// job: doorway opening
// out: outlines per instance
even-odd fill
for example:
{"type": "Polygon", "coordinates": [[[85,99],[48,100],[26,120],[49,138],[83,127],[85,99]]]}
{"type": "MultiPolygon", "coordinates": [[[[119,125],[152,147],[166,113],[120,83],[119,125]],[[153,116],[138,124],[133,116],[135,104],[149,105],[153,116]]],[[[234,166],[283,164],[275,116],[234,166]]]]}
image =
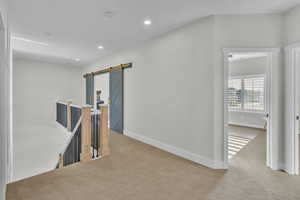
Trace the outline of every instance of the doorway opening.
{"type": "Polygon", "coordinates": [[[124,85],[124,74],[122,66],[121,68],[115,68],[108,71],[99,75],[94,77],[94,86],[93,84],[94,89],[92,89],[94,93],[93,95],[94,99],[93,107],[98,111],[101,105],[108,105],[109,109],[109,118],[108,123],[111,130],[121,134],[123,134],[124,124],[124,85]]]}
{"type": "Polygon", "coordinates": [[[262,164],[275,169],[272,159],[273,145],[272,139],[273,134],[272,123],[273,118],[271,93],[272,89],[272,70],[274,63],[274,55],[279,50],[273,49],[224,49],[224,124],[224,158],[225,168],[235,162],[243,161],[247,162],[252,159],[255,162],[262,162],[262,164]],[[248,149],[248,145],[255,145],[252,149],[248,149]],[[251,156],[253,149],[256,151],[251,156]]]}

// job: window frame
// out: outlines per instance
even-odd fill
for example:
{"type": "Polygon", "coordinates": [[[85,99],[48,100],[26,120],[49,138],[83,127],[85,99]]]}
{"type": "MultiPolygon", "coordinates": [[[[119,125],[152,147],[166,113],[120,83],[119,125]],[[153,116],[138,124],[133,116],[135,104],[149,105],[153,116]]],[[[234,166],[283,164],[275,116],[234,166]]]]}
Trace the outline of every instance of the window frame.
{"type": "Polygon", "coordinates": [[[233,79],[241,79],[241,86],[243,92],[244,91],[244,80],[244,79],[251,78],[264,78],[264,101],[263,110],[257,110],[245,109],[244,106],[244,92],[243,93],[242,91],[242,95],[241,100],[242,98],[241,104],[241,108],[232,108],[228,106],[228,111],[231,112],[236,112],[251,113],[264,114],[266,111],[267,106],[266,103],[267,103],[266,96],[267,95],[266,90],[266,75],[264,74],[256,74],[252,75],[237,75],[229,76],[228,78],[228,82],[233,79]]]}

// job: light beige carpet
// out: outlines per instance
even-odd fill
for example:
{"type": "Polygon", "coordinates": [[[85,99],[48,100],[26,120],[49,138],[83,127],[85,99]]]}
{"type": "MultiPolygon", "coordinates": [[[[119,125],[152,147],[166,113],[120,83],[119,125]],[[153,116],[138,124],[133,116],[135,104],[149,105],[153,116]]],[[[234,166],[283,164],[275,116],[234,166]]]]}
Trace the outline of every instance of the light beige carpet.
{"type": "Polygon", "coordinates": [[[255,138],[258,134],[265,133],[266,131],[262,129],[252,128],[239,126],[233,125],[229,125],[228,128],[229,135],[234,136],[246,138],[251,140],[255,138]]]}
{"type": "Polygon", "coordinates": [[[224,200],[269,200],[273,199],[284,200],[300,200],[300,178],[295,176],[289,176],[282,172],[274,172],[265,167],[265,148],[260,148],[265,142],[265,135],[261,134],[240,151],[238,155],[232,159],[231,166],[229,171],[217,170],[213,170],[170,154],[145,144],[139,142],[118,134],[112,132],[111,139],[112,152],[109,157],[87,163],[75,165],[61,169],[8,185],[7,192],[7,200],[88,200],[86,199],[101,200],[199,200],[203,199],[224,200]]]}
{"type": "MultiPolygon", "coordinates": [[[[245,127],[232,125],[229,125],[228,128],[228,157],[229,161],[231,159],[238,154],[241,149],[242,149],[258,135],[261,134],[266,134],[266,131],[261,129],[245,127]]],[[[260,148],[266,148],[266,144],[261,144],[262,145],[258,147],[260,148]]]]}

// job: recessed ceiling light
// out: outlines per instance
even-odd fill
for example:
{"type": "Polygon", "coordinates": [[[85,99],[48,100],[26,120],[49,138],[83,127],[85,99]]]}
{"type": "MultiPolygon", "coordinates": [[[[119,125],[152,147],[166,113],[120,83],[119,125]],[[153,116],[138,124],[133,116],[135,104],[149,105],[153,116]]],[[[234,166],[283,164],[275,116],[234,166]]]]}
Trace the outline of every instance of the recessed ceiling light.
{"type": "Polygon", "coordinates": [[[145,20],[144,23],[146,25],[151,25],[152,23],[152,21],[150,20],[145,20]]]}
{"type": "Polygon", "coordinates": [[[79,58],[75,58],[75,61],[78,62],[81,60],[79,58]]]}
{"type": "Polygon", "coordinates": [[[105,48],[101,45],[97,47],[99,48],[97,49],[101,49],[105,48]]]}
{"type": "Polygon", "coordinates": [[[29,43],[36,44],[36,45],[49,46],[49,44],[42,42],[35,41],[28,39],[20,37],[14,36],[12,36],[12,38],[13,40],[17,40],[29,43]]]}
{"type": "Polygon", "coordinates": [[[51,37],[52,35],[52,33],[50,32],[44,32],[44,35],[47,37],[51,37]]]}
{"type": "Polygon", "coordinates": [[[109,10],[108,10],[104,12],[104,17],[108,18],[112,18],[115,14],[113,11],[109,10]]]}

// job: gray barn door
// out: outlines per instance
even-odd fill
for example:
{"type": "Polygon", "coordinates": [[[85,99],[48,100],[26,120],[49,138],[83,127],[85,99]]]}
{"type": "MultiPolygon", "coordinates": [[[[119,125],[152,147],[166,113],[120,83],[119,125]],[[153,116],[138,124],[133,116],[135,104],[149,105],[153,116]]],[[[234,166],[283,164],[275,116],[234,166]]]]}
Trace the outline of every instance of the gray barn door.
{"type": "Polygon", "coordinates": [[[93,106],[94,104],[94,76],[92,75],[88,75],[86,78],[86,104],[91,105],[93,106]]]}
{"type": "Polygon", "coordinates": [[[122,133],[123,133],[123,70],[112,70],[110,73],[109,87],[110,103],[110,129],[117,132],[122,133]]]}

